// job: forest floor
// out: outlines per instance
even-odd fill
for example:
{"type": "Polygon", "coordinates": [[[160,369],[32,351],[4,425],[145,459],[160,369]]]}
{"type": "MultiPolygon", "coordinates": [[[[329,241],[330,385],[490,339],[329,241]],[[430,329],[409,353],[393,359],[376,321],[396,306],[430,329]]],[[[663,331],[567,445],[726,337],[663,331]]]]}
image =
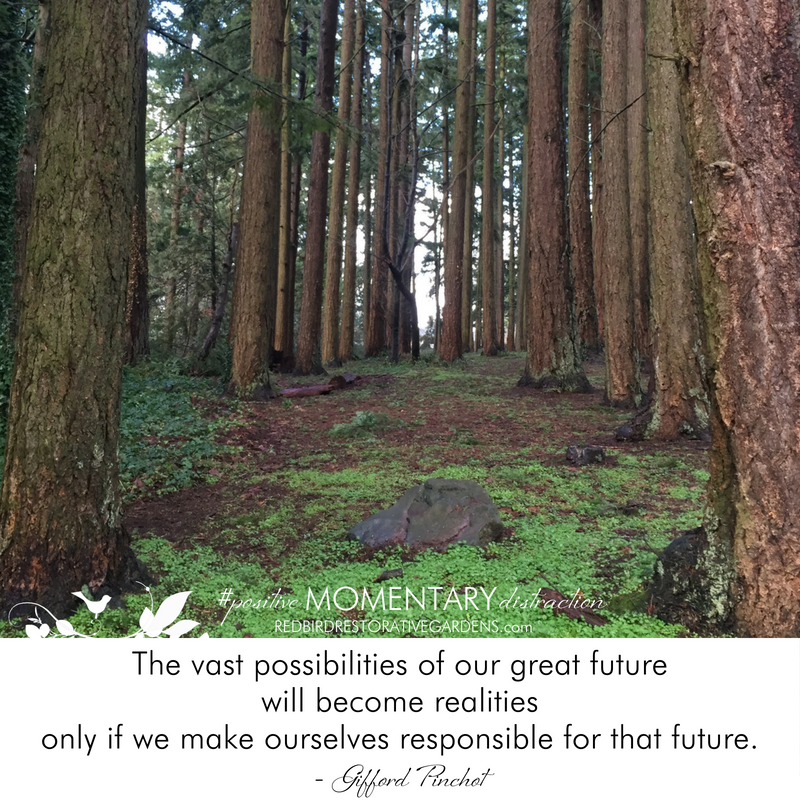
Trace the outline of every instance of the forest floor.
{"type": "MultiPolygon", "coordinates": [[[[430,357],[415,365],[374,360],[352,362],[341,369],[360,376],[352,386],[321,396],[243,404],[220,396],[218,381],[187,376],[166,365],[148,364],[126,372],[121,445],[121,476],[127,503],[125,522],[133,534],[135,549],[154,577],[152,593],[156,603],[174,592],[192,591],[184,615],[201,623],[197,630],[221,637],[311,635],[303,622],[318,620],[372,626],[364,635],[415,636],[677,636],[687,632],[648,615],[644,590],[659,551],[683,531],[699,524],[707,473],[706,445],[699,442],[617,443],[612,433],[628,417],[602,404],[603,366],[600,362],[586,364],[594,394],[570,395],[517,388],[525,354],[506,354],[493,360],[469,354],[461,365],[447,367],[430,357]],[[432,477],[473,479],[486,489],[499,510],[506,531],[500,541],[483,550],[464,545],[416,554],[400,547],[373,552],[346,538],[348,529],[371,514],[390,506],[410,487],[432,477]],[[418,596],[422,587],[496,589],[491,610],[468,611],[451,604],[446,610],[305,609],[307,594],[345,586],[372,592],[390,584],[409,588],[418,596]],[[532,597],[542,587],[603,602],[598,611],[610,624],[596,627],[543,608],[499,607],[499,599],[532,597]],[[571,444],[604,446],[606,462],[573,468],[564,456],[571,444]],[[402,569],[402,576],[378,585],[374,580],[388,569],[402,569]],[[219,601],[228,589],[231,597],[256,608],[231,607],[219,601]],[[291,608],[270,608],[278,590],[283,602],[298,601],[291,608]]],[[[116,636],[134,631],[148,595],[129,595],[124,608],[105,612],[101,631],[86,618],[93,634],[116,636]]],[[[327,381],[279,376],[277,389],[327,381]]]]}

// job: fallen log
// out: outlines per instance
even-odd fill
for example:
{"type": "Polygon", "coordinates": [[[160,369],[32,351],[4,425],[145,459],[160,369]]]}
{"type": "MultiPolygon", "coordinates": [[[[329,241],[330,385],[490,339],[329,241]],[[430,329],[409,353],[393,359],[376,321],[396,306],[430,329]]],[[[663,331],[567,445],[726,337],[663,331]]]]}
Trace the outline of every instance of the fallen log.
{"type": "Polygon", "coordinates": [[[303,387],[291,388],[283,390],[278,394],[279,397],[292,398],[305,397],[321,395],[330,393],[334,387],[328,384],[324,385],[319,385],[303,387]]]}

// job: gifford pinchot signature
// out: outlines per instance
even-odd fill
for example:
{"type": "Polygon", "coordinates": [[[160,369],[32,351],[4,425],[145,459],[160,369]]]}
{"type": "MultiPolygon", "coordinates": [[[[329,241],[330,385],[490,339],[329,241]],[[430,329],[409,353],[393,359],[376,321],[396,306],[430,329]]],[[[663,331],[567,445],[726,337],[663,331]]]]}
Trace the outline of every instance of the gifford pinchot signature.
{"type": "Polygon", "coordinates": [[[354,764],[332,782],[331,787],[336,794],[350,792],[350,796],[369,798],[377,788],[398,788],[413,786],[434,788],[455,787],[481,787],[488,778],[495,774],[488,769],[476,773],[469,768],[464,772],[448,772],[444,764],[429,764],[415,768],[410,766],[405,773],[400,776],[384,775],[381,769],[369,768],[361,764],[354,764]]]}

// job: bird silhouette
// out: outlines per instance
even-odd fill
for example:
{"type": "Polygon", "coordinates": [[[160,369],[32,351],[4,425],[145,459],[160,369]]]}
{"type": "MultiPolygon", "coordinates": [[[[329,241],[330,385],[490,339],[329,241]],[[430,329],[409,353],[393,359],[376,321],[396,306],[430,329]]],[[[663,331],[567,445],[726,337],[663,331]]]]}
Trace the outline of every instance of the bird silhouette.
{"type": "Polygon", "coordinates": [[[98,601],[88,600],[82,592],[77,591],[72,593],[75,596],[82,600],[86,605],[89,611],[94,614],[95,621],[98,615],[104,610],[111,599],[110,594],[103,597],[98,601]]]}

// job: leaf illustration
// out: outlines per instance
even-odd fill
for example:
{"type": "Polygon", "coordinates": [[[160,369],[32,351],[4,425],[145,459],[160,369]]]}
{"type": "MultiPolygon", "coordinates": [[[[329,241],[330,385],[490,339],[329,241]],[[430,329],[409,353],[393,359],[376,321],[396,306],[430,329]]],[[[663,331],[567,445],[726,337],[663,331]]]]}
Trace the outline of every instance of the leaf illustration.
{"type": "Polygon", "coordinates": [[[140,617],[139,624],[142,629],[146,631],[153,626],[154,616],[152,612],[149,607],[145,607],[140,617]]]}
{"type": "Polygon", "coordinates": [[[175,593],[167,598],[162,602],[152,620],[148,624],[144,624],[145,613],[143,612],[140,624],[148,636],[155,637],[160,636],[165,627],[173,623],[180,614],[185,604],[188,597],[191,591],[175,593]]]}
{"type": "Polygon", "coordinates": [[[25,626],[26,633],[29,638],[46,638],[50,631],[50,627],[48,625],[44,624],[39,627],[35,625],[30,624],[25,626]]]}
{"type": "Polygon", "coordinates": [[[176,620],[181,613],[191,591],[187,591],[174,594],[164,600],[159,607],[156,613],[155,618],[156,623],[158,623],[162,630],[176,620]]]}
{"type": "Polygon", "coordinates": [[[209,639],[210,637],[208,633],[205,633],[198,637],[200,639],[209,639]]]}
{"type": "Polygon", "coordinates": [[[71,636],[75,634],[75,630],[69,621],[65,620],[57,620],[56,625],[58,632],[64,636],[71,636]]]}
{"type": "Polygon", "coordinates": [[[171,638],[175,638],[180,637],[189,632],[199,624],[198,622],[190,620],[182,620],[177,622],[171,627],[165,630],[164,633],[171,638]]]}

